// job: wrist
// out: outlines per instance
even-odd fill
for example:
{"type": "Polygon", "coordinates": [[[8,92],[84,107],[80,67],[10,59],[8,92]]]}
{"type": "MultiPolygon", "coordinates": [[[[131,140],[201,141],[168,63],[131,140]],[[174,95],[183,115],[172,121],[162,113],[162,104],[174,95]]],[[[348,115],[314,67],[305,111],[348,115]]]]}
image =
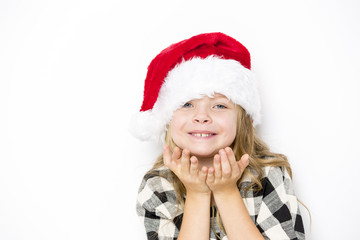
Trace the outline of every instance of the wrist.
{"type": "Polygon", "coordinates": [[[212,192],[215,199],[219,198],[223,199],[224,198],[230,198],[234,196],[234,195],[238,195],[240,194],[239,190],[237,186],[233,186],[235,187],[229,187],[215,190],[212,192]]]}
{"type": "Polygon", "coordinates": [[[211,194],[210,190],[209,192],[202,192],[192,191],[188,191],[186,194],[186,199],[192,198],[202,200],[206,200],[211,198],[211,194]]]}

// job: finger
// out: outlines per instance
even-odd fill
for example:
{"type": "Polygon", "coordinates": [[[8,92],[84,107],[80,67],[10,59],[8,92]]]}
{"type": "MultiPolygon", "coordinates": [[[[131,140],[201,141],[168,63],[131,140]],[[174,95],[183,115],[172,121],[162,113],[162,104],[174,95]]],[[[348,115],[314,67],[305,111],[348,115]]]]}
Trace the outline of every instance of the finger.
{"type": "Polygon", "coordinates": [[[220,178],[222,177],[221,164],[221,160],[219,155],[217,153],[214,157],[213,166],[215,174],[214,172],[215,179],[216,178],[220,178]]]}
{"type": "Polygon", "coordinates": [[[244,154],[238,162],[237,162],[241,172],[242,173],[248,165],[249,163],[249,156],[248,154],[244,154]]]}
{"type": "Polygon", "coordinates": [[[171,159],[176,161],[176,160],[180,159],[181,155],[181,152],[179,147],[174,147],[173,154],[172,152],[172,156],[171,159]]]}
{"type": "Polygon", "coordinates": [[[222,173],[223,177],[230,177],[231,175],[231,169],[230,164],[226,153],[222,148],[220,151],[221,165],[222,173]]]}
{"type": "Polygon", "coordinates": [[[239,168],[234,154],[231,148],[230,147],[226,147],[228,148],[225,148],[225,150],[227,157],[229,161],[229,164],[231,168],[232,173],[237,174],[239,172],[239,168]]]}
{"type": "Polygon", "coordinates": [[[182,151],[181,160],[181,171],[185,172],[189,172],[190,162],[190,154],[189,150],[185,149],[182,151]]]}
{"type": "Polygon", "coordinates": [[[190,173],[195,175],[196,174],[198,173],[198,161],[196,157],[194,156],[193,155],[190,159],[190,173]]]}
{"type": "Polygon", "coordinates": [[[168,167],[170,166],[171,162],[171,156],[169,146],[166,144],[164,144],[163,149],[163,158],[164,164],[168,167]]]}
{"type": "Polygon", "coordinates": [[[203,166],[200,172],[199,173],[199,177],[202,182],[205,182],[207,178],[208,172],[208,168],[204,166],[203,166]]]}
{"type": "Polygon", "coordinates": [[[207,183],[213,183],[215,179],[214,173],[215,175],[215,169],[212,167],[211,166],[208,170],[208,172],[206,180],[207,183]]]}

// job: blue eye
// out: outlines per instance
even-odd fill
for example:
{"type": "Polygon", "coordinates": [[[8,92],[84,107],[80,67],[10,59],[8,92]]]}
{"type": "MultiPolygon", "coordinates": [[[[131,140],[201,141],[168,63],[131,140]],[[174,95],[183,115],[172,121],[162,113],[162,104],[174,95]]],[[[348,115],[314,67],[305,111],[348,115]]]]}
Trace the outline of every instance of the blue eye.
{"type": "Polygon", "coordinates": [[[220,109],[226,109],[227,107],[221,104],[217,104],[216,106],[215,104],[215,108],[220,109]]]}
{"type": "Polygon", "coordinates": [[[185,103],[183,106],[184,108],[188,108],[192,107],[192,104],[189,102],[185,103]]]}

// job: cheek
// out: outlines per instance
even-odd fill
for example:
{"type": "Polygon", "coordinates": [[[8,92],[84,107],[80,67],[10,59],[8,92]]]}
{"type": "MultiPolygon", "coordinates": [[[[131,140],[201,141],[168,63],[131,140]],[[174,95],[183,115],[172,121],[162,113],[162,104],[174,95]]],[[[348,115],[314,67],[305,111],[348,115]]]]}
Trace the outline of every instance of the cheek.
{"type": "Polygon", "coordinates": [[[224,126],[226,130],[228,138],[232,141],[234,140],[236,136],[237,124],[237,118],[236,116],[232,116],[228,118],[224,122],[224,126]]]}
{"type": "Polygon", "coordinates": [[[180,148],[183,149],[185,147],[183,143],[184,143],[183,139],[183,135],[179,128],[177,127],[176,123],[172,123],[170,126],[171,138],[174,144],[180,148]]]}
{"type": "Polygon", "coordinates": [[[171,121],[170,128],[171,132],[173,133],[179,130],[183,124],[184,121],[183,121],[181,116],[177,115],[174,115],[171,121]]]}
{"type": "Polygon", "coordinates": [[[180,114],[174,114],[169,127],[171,134],[171,136],[173,140],[177,145],[178,143],[178,141],[181,135],[182,129],[184,129],[184,127],[186,123],[186,119],[180,114]]]}

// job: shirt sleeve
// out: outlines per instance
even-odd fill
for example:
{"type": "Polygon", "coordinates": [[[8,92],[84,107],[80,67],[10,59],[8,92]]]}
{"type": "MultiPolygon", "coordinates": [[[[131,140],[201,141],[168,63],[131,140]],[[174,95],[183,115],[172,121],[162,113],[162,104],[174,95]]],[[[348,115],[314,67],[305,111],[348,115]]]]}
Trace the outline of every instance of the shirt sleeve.
{"type": "Polygon", "coordinates": [[[136,207],[137,213],[140,219],[144,224],[148,240],[170,240],[177,239],[182,219],[182,210],[177,207],[176,200],[176,195],[172,185],[169,181],[162,177],[158,176],[145,175],[145,176],[140,186],[136,207]]]}
{"type": "Polygon", "coordinates": [[[265,177],[262,182],[263,188],[259,194],[262,195],[262,200],[260,204],[258,213],[256,217],[256,225],[265,238],[265,239],[278,240],[300,240],[305,239],[303,224],[298,202],[294,190],[292,181],[286,169],[278,167],[265,168],[265,177]]]}

